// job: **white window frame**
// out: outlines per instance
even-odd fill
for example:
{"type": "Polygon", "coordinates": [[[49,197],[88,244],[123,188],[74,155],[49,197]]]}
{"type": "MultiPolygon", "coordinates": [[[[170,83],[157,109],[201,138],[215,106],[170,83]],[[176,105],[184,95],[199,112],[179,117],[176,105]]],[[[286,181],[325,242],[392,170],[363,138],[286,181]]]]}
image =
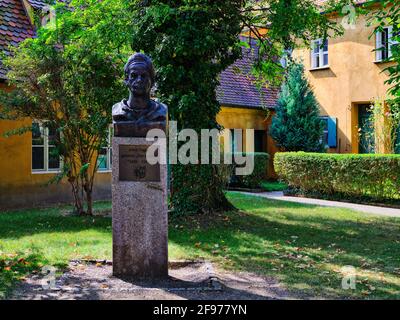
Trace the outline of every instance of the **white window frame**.
{"type": "Polygon", "coordinates": [[[329,67],[329,40],[325,38],[327,49],[328,50],[325,50],[324,41],[323,37],[318,39],[314,40],[311,41],[311,61],[310,66],[311,64],[311,70],[327,68],[329,67]],[[324,64],[324,55],[327,55],[328,59],[327,60],[327,64],[324,64]],[[315,61],[317,57],[320,66],[316,66],[314,62],[316,62],[315,61]],[[319,48],[318,52],[314,52],[315,47],[319,48]]]}
{"type": "Polygon", "coordinates": [[[107,149],[106,154],[106,168],[99,168],[97,162],[97,172],[103,173],[107,173],[112,171],[112,151],[111,153],[112,147],[112,142],[111,144],[112,139],[113,131],[112,132],[113,127],[111,124],[108,129],[107,147],[101,148],[103,149],[107,149]]]}
{"type": "Polygon", "coordinates": [[[43,145],[33,145],[32,140],[31,138],[31,170],[32,174],[39,174],[56,173],[60,173],[63,165],[62,157],[60,157],[59,162],[60,163],[59,168],[49,168],[49,151],[50,147],[54,147],[56,145],[49,145],[49,140],[48,142],[49,134],[49,130],[48,128],[43,126],[43,123],[47,121],[39,120],[33,120],[32,123],[32,128],[35,122],[36,123],[37,123],[41,129],[41,133],[43,129],[43,145]],[[36,147],[43,147],[44,151],[44,168],[42,169],[33,169],[33,148],[35,148],[36,147]]]}
{"type": "Polygon", "coordinates": [[[378,62],[387,61],[391,59],[392,55],[392,46],[399,43],[397,41],[393,41],[393,26],[387,26],[382,28],[385,30],[388,30],[388,40],[387,47],[386,49],[388,53],[388,57],[385,59],[383,59],[383,52],[381,49],[383,48],[382,41],[382,31],[377,31],[375,35],[376,40],[375,51],[376,55],[375,56],[376,62],[378,62]]]}

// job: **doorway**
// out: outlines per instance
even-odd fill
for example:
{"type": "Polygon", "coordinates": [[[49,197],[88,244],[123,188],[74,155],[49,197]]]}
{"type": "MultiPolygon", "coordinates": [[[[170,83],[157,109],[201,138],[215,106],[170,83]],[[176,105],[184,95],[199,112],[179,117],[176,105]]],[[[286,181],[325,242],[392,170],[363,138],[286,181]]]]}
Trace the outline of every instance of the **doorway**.
{"type": "Polygon", "coordinates": [[[370,109],[370,104],[358,104],[358,117],[359,139],[359,153],[364,154],[375,153],[375,148],[374,131],[370,109]]]}

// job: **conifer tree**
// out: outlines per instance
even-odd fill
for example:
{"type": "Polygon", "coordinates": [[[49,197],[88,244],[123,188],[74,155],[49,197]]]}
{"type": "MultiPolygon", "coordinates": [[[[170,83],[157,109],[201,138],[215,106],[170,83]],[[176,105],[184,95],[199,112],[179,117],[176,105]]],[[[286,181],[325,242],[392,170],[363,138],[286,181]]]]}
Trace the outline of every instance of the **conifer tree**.
{"type": "Polygon", "coordinates": [[[298,63],[292,62],[288,68],[286,80],[283,84],[277,105],[276,114],[273,118],[269,133],[276,142],[277,146],[286,151],[295,151],[322,152],[325,148],[321,138],[323,131],[323,122],[319,117],[320,107],[308,82],[304,74],[304,66],[298,63]]]}

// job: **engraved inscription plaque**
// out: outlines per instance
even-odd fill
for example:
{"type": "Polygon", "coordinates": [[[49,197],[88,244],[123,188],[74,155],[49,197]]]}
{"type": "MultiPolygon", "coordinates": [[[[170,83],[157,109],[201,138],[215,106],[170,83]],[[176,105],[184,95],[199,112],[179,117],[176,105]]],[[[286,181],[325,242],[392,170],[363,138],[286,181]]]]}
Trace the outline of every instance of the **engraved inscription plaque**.
{"type": "Polygon", "coordinates": [[[119,181],[139,181],[160,182],[160,165],[158,164],[152,165],[147,162],[146,157],[146,153],[149,146],[147,145],[119,145],[119,181]]]}

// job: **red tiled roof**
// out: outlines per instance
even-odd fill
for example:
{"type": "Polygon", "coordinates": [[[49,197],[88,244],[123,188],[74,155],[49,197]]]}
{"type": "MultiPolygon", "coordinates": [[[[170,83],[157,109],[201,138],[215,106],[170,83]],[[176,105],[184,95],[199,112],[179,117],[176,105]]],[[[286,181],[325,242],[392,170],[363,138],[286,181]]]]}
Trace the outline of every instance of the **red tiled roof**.
{"type": "Polygon", "coordinates": [[[45,1],[37,0],[28,0],[29,4],[34,8],[36,9],[40,9],[44,7],[46,4],[46,2],[45,1]]]}
{"type": "Polygon", "coordinates": [[[254,61],[257,50],[255,41],[252,41],[250,49],[243,48],[242,50],[243,56],[232,65],[220,74],[220,85],[217,89],[217,98],[221,105],[242,107],[255,108],[259,108],[264,107],[273,108],[276,106],[277,98],[279,92],[279,88],[264,88],[259,90],[254,83],[255,78],[251,73],[251,68],[254,61]]]}
{"type": "MultiPolygon", "coordinates": [[[[9,53],[8,46],[17,46],[19,43],[27,38],[34,36],[34,30],[30,22],[28,17],[22,4],[22,0],[0,0],[0,48],[1,52],[9,53]]],[[[6,74],[6,70],[2,65],[0,60],[0,79],[5,79],[6,74]]]]}
{"type": "MultiPolygon", "coordinates": [[[[44,0],[27,0],[31,6],[35,9],[41,9],[45,6],[49,4],[44,0]]],[[[71,0],[54,0],[51,2],[55,3],[56,2],[60,3],[64,3],[68,4],[71,0]]],[[[48,0],[47,2],[49,2],[48,0]]]]}

